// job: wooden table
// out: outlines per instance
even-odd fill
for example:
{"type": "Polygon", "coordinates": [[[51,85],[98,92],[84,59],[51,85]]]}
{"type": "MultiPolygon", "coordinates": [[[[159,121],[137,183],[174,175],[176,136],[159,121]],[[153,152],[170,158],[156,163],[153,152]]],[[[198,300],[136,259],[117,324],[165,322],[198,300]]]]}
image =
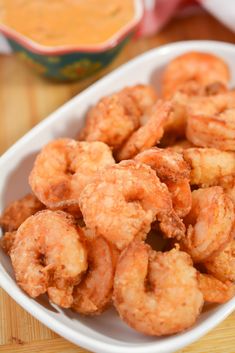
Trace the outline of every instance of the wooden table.
{"type": "MultiPolygon", "coordinates": [[[[151,38],[134,41],[128,44],[119,56],[108,69],[97,75],[80,83],[60,84],[47,81],[37,76],[13,56],[0,56],[0,153],[2,153],[19,138],[36,124],[69,99],[99,78],[140,53],[157,46],[170,42],[193,39],[209,39],[235,43],[235,35],[207,14],[201,13],[182,19],[174,19],[163,31],[151,38]]],[[[64,340],[41,324],[13,301],[4,291],[0,289],[0,352],[9,353],[17,352],[22,353],[36,353],[40,352],[51,353],[85,353],[86,351],[64,340]]],[[[181,353],[235,353],[235,312],[215,329],[199,341],[182,350],[181,353]]]]}

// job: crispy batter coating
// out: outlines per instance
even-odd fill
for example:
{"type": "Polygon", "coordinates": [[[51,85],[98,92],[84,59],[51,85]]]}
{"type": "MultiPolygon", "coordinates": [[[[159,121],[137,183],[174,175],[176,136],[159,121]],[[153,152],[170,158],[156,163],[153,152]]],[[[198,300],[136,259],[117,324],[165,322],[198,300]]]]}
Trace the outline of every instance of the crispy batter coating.
{"type": "Polygon", "coordinates": [[[191,103],[188,115],[186,133],[187,139],[197,146],[202,147],[212,147],[228,151],[235,151],[235,92],[227,92],[229,93],[208,97],[199,97],[192,102],[191,103]]]}
{"type": "Polygon", "coordinates": [[[156,174],[149,166],[132,161],[124,161],[116,165],[112,166],[102,170],[97,177],[95,182],[88,185],[83,191],[80,197],[80,207],[87,227],[94,230],[99,235],[103,236],[109,241],[116,245],[118,249],[122,249],[128,245],[134,238],[144,239],[150,230],[151,225],[156,219],[160,222],[160,226],[164,233],[169,237],[180,237],[184,236],[184,225],[174,211],[172,205],[170,194],[165,184],[161,183],[156,174]]]}
{"type": "Polygon", "coordinates": [[[137,86],[127,87],[120,91],[110,96],[102,98],[95,106],[90,109],[87,115],[84,128],[82,130],[79,135],[79,140],[94,141],[103,141],[115,150],[120,148],[129,137],[146,119],[149,111],[156,101],[158,99],[154,88],[148,85],[135,85],[137,86]]]}
{"type": "Polygon", "coordinates": [[[80,282],[82,273],[87,269],[87,253],[85,245],[83,241],[83,233],[77,226],[72,216],[61,211],[56,211],[44,210],[28,218],[19,228],[16,233],[13,247],[10,253],[11,259],[17,282],[22,289],[30,296],[34,298],[46,292],[47,292],[51,301],[63,307],[67,308],[71,306],[73,302],[73,298],[72,294],[74,286],[80,282]]]}
{"type": "Polygon", "coordinates": [[[0,225],[3,229],[4,231],[8,232],[12,232],[17,230],[18,228],[28,217],[45,208],[45,207],[37,198],[37,197],[32,194],[27,194],[27,195],[18,200],[14,201],[9,205],[6,207],[2,214],[0,218],[0,225]]]}
{"type": "Polygon", "coordinates": [[[203,274],[199,273],[198,276],[199,287],[202,293],[203,293],[203,297],[206,302],[215,303],[222,303],[226,302],[232,298],[235,294],[235,284],[229,281],[223,282],[208,274],[203,274]]]}
{"type": "Polygon", "coordinates": [[[122,319],[130,326],[140,332],[150,335],[157,335],[155,336],[167,335],[179,332],[188,328],[194,324],[200,313],[203,303],[203,297],[198,285],[197,275],[189,255],[176,249],[164,253],[152,251],[151,247],[143,242],[134,241],[124,250],[119,259],[115,276],[114,285],[114,304],[122,319]]]}
{"type": "Polygon", "coordinates": [[[171,195],[174,210],[180,218],[185,217],[189,212],[191,208],[192,202],[191,191],[189,183],[190,169],[188,164],[183,159],[182,155],[170,149],[162,149],[154,147],[139,154],[135,157],[136,161],[149,165],[156,173],[162,182],[166,184],[171,195]]]}
{"type": "Polygon", "coordinates": [[[53,141],[46,145],[38,155],[36,159],[32,170],[29,177],[29,182],[33,191],[37,196],[48,208],[57,209],[65,209],[70,206],[73,207],[78,207],[78,201],[81,192],[86,185],[92,181],[97,171],[101,168],[111,165],[115,163],[110,148],[102,142],[78,142],[72,139],[64,139],[66,138],[53,141]]]}
{"type": "Polygon", "coordinates": [[[205,266],[209,274],[211,274],[215,277],[222,281],[230,281],[235,282],[235,239],[232,239],[228,244],[211,259],[205,262],[204,263],[204,267],[205,266]]]}
{"type": "Polygon", "coordinates": [[[197,185],[201,187],[205,187],[217,185],[220,185],[221,181],[224,177],[231,176],[235,176],[235,153],[233,152],[222,151],[218,149],[214,148],[188,148],[183,151],[183,155],[184,159],[188,162],[191,168],[190,183],[193,185],[197,185]]]}
{"type": "Polygon", "coordinates": [[[234,221],[234,205],[230,198],[225,194],[220,186],[216,186],[208,188],[192,191],[192,209],[186,217],[184,221],[187,228],[186,237],[181,240],[181,248],[192,256],[194,262],[201,262],[206,261],[214,255],[220,249],[231,240],[232,234],[232,229],[234,221]]]}
{"type": "Polygon", "coordinates": [[[143,151],[152,147],[158,143],[162,137],[164,132],[164,127],[166,123],[169,118],[172,106],[170,102],[166,102],[159,100],[152,109],[149,117],[145,124],[133,133],[124,145],[120,149],[117,153],[116,156],[119,161],[129,159],[133,157],[137,154],[143,151]]]}
{"type": "Polygon", "coordinates": [[[113,282],[117,259],[119,252],[108,241],[101,237],[97,237],[87,242],[88,260],[88,270],[83,276],[82,281],[74,288],[73,295],[73,303],[72,308],[79,313],[87,315],[96,315],[101,313],[110,305],[113,289],[113,282]]]}

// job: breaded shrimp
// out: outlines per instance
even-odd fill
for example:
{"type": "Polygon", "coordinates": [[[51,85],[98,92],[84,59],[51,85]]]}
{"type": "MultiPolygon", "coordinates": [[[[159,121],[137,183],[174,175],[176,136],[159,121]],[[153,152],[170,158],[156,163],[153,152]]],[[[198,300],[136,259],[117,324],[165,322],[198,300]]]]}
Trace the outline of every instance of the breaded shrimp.
{"type": "Polygon", "coordinates": [[[184,234],[185,229],[183,224],[174,211],[172,205],[170,194],[165,184],[161,183],[155,173],[149,166],[132,161],[124,161],[116,165],[103,169],[96,178],[95,182],[91,183],[85,187],[81,194],[79,202],[86,226],[117,246],[118,249],[124,249],[134,238],[144,239],[150,230],[151,224],[157,219],[160,223],[160,227],[167,237],[176,237],[181,238],[184,234]]]}
{"type": "Polygon", "coordinates": [[[135,85],[137,86],[127,87],[120,91],[110,96],[102,98],[88,113],[86,118],[85,125],[79,135],[79,140],[94,141],[101,141],[106,143],[116,151],[141,124],[141,120],[145,117],[149,110],[157,100],[157,96],[154,89],[148,85],[135,85]]]}
{"type": "Polygon", "coordinates": [[[156,102],[158,97],[156,92],[154,88],[150,85],[139,84],[137,85],[124,88],[121,92],[122,94],[126,94],[132,98],[135,102],[141,113],[141,120],[144,116],[148,115],[148,113],[156,102]]]}
{"type": "Polygon", "coordinates": [[[226,302],[232,298],[235,294],[235,284],[229,281],[223,282],[208,274],[204,274],[198,273],[198,279],[199,287],[203,295],[203,297],[206,302],[215,303],[222,303],[226,302]]]}
{"type": "Polygon", "coordinates": [[[235,282],[235,239],[232,239],[228,244],[211,259],[203,263],[208,273],[211,274],[218,279],[225,282],[226,281],[230,281],[235,282]]]}
{"type": "Polygon", "coordinates": [[[196,98],[192,101],[188,110],[188,114],[186,132],[187,139],[197,146],[204,147],[212,147],[229,151],[235,151],[235,92],[227,92],[229,93],[208,97],[200,97],[196,98]]]}
{"type": "Polygon", "coordinates": [[[193,266],[189,255],[176,249],[164,253],[153,251],[150,246],[143,242],[133,241],[121,254],[118,262],[114,282],[114,294],[113,296],[114,304],[122,319],[130,326],[138,331],[148,335],[153,335],[157,336],[173,334],[186,329],[194,324],[200,313],[203,303],[203,297],[198,285],[197,274],[193,266]]]}
{"type": "Polygon", "coordinates": [[[188,111],[193,103],[193,102],[197,96],[209,96],[217,94],[227,93],[227,89],[222,85],[224,89],[219,89],[220,85],[217,83],[211,85],[204,88],[199,85],[196,85],[195,92],[191,92],[192,87],[187,85],[184,88],[186,92],[184,94],[183,89],[176,92],[171,99],[172,107],[172,111],[164,129],[164,135],[162,139],[163,143],[167,144],[168,141],[174,141],[178,138],[183,138],[186,134],[187,120],[189,115],[188,111]]]}
{"type": "Polygon", "coordinates": [[[11,231],[13,232],[8,232],[4,233],[4,234],[0,239],[0,246],[4,251],[9,256],[14,243],[16,234],[16,231],[11,231]]]}
{"type": "Polygon", "coordinates": [[[234,221],[234,206],[231,200],[223,191],[222,187],[218,186],[192,191],[192,206],[191,210],[184,220],[187,230],[186,235],[182,240],[180,244],[181,245],[181,249],[190,254],[194,262],[203,262],[209,260],[214,254],[231,240],[232,234],[232,229],[234,221]]]}
{"type": "Polygon", "coordinates": [[[227,87],[230,76],[230,72],[227,64],[220,58],[212,54],[200,52],[188,52],[177,57],[170,62],[165,69],[163,76],[162,89],[164,98],[168,99],[172,97],[177,90],[185,93],[188,95],[193,95],[202,94],[206,91],[213,92],[223,91],[227,87]],[[205,87],[209,85],[209,89],[205,87]]]}
{"type": "Polygon", "coordinates": [[[153,146],[158,143],[163,135],[165,125],[170,114],[171,108],[171,102],[166,102],[159,100],[153,108],[145,125],[141,126],[138,130],[133,133],[127,141],[120,149],[117,153],[116,156],[119,161],[126,159],[130,159],[140,152],[152,147],[153,146]]]}
{"type": "Polygon", "coordinates": [[[113,282],[117,259],[118,257],[118,251],[102,237],[98,237],[87,242],[88,258],[88,270],[84,275],[81,282],[74,288],[73,295],[73,303],[72,308],[78,312],[87,315],[94,315],[99,314],[105,310],[109,305],[111,300],[113,289],[113,282]]]}
{"type": "Polygon", "coordinates": [[[79,134],[78,139],[81,141],[102,141],[114,149],[116,151],[140,125],[140,111],[136,105],[130,97],[126,95],[115,94],[111,96],[103,98],[98,102],[99,103],[88,111],[84,127],[79,134]]]}
{"type": "Polygon", "coordinates": [[[73,298],[72,294],[74,286],[78,284],[81,278],[82,273],[87,270],[87,252],[83,240],[83,235],[82,231],[76,224],[72,216],[61,211],[55,211],[45,210],[37,213],[23,222],[17,231],[13,247],[10,253],[11,259],[17,282],[22,289],[30,296],[34,298],[46,292],[47,292],[51,301],[63,307],[67,308],[71,306],[73,302],[73,298]]]}
{"type": "Polygon", "coordinates": [[[173,207],[178,216],[182,218],[186,216],[190,210],[192,202],[191,195],[191,191],[189,183],[190,169],[188,164],[183,159],[182,155],[169,149],[162,149],[154,147],[139,154],[134,158],[137,162],[144,163],[150,166],[154,170],[161,181],[166,184],[171,194],[172,199],[173,207]]]}
{"type": "Polygon", "coordinates": [[[45,206],[32,194],[28,194],[26,195],[20,199],[13,202],[8,205],[3,212],[0,218],[0,225],[4,231],[9,232],[11,232],[17,230],[18,228],[28,217],[45,208],[45,206]]]}
{"type": "Polygon", "coordinates": [[[181,154],[173,151],[170,149],[162,149],[157,147],[153,147],[149,149],[142,152],[133,158],[138,162],[143,163],[148,165],[155,170],[158,176],[163,182],[167,181],[176,182],[180,180],[189,179],[190,173],[190,169],[187,163],[183,159],[181,154]]]}
{"type": "Polygon", "coordinates": [[[216,185],[220,185],[220,183],[224,177],[231,176],[235,176],[235,152],[222,151],[214,148],[190,148],[183,150],[183,158],[188,162],[191,168],[190,183],[193,185],[197,185],[203,187],[216,185]]]}
{"type": "Polygon", "coordinates": [[[29,182],[33,191],[41,201],[48,207],[52,209],[62,209],[71,206],[78,207],[78,201],[81,192],[84,187],[93,180],[94,176],[99,169],[115,163],[110,148],[102,142],[78,142],[72,139],[65,138],[52,141],[44,147],[37,157],[29,177],[29,182]]]}

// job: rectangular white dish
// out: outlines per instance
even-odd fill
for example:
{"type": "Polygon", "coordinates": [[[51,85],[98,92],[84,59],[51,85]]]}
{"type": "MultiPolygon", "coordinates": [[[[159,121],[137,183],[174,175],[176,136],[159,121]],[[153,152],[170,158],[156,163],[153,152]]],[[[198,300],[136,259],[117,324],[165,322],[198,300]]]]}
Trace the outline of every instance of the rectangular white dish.
{"type": "MultiPolygon", "coordinates": [[[[213,53],[224,59],[229,65],[231,69],[231,84],[235,85],[235,46],[230,44],[208,41],[192,41],[188,42],[181,42],[164,46],[150,51],[140,56],[119,68],[87,89],[67,103],[34,128],[22,138],[3,155],[0,160],[0,208],[2,209],[10,202],[22,196],[30,190],[27,182],[27,178],[36,154],[43,145],[55,138],[67,136],[74,137],[80,129],[86,112],[90,105],[94,104],[102,97],[126,86],[138,83],[150,83],[159,89],[162,68],[174,57],[184,52],[195,50],[213,53]]],[[[223,305],[212,307],[202,314],[196,325],[183,333],[163,338],[146,337],[134,331],[119,319],[115,311],[111,309],[99,317],[91,318],[83,317],[68,310],[63,310],[50,305],[46,297],[42,297],[37,300],[33,300],[24,293],[16,284],[9,260],[5,254],[1,251],[0,256],[1,261],[0,268],[0,285],[10,296],[26,310],[51,329],[72,342],[98,353],[141,353],[171,353],[195,341],[219,323],[235,309],[235,298],[223,305]]]]}

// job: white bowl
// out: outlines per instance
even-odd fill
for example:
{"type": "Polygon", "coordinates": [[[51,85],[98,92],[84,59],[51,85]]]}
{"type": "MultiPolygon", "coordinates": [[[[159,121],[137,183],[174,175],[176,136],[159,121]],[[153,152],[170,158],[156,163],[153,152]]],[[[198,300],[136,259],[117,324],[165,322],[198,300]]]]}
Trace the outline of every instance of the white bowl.
{"type": "MultiPolygon", "coordinates": [[[[118,90],[127,85],[132,85],[138,83],[151,83],[159,87],[162,68],[174,57],[184,52],[195,50],[208,52],[216,54],[223,58],[230,66],[232,74],[231,84],[235,84],[235,46],[224,43],[208,41],[191,41],[172,44],[149,51],[119,68],[87,89],[60,108],[28,133],[13,146],[0,159],[0,204],[2,209],[11,201],[23,196],[29,189],[27,178],[36,154],[42,146],[51,140],[59,137],[68,136],[74,137],[82,125],[83,118],[89,106],[97,102],[99,98],[118,90]]],[[[131,329],[117,317],[116,312],[112,309],[98,317],[84,317],[67,310],[63,310],[55,306],[50,305],[46,296],[34,300],[27,296],[16,284],[10,262],[6,255],[1,252],[0,279],[0,285],[22,307],[48,327],[70,341],[98,353],[138,353],[142,352],[149,353],[168,353],[176,351],[198,339],[218,324],[235,309],[235,297],[225,304],[208,308],[192,328],[182,333],[168,337],[160,338],[148,337],[140,334],[131,329]]]]}

